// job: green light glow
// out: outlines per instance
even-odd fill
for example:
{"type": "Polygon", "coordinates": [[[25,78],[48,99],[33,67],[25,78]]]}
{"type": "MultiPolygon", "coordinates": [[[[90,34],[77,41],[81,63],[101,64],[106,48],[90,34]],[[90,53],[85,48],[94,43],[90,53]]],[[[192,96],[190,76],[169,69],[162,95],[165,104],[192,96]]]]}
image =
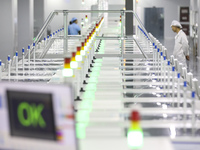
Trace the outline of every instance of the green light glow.
{"type": "Polygon", "coordinates": [[[92,108],[92,100],[91,102],[87,102],[81,103],[80,108],[88,111],[89,112],[91,112],[92,108]]]}
{"type": "Polygon", "coordinates": [[[31,116],[30,118],[31,114],[29,107],[29,104],[24,102],[25,103],[22,103],[19,105],[17,113],[18,113],[18,117],[19,121],[22,125],[27,127],[31,125],[31,116]],[[26,112],[27,116],[27,118],[24,117],[24,112],[26,112]]]}
{"type": "Polygon", "coordinates": [[[90,114],[89,116],[90,112],[89,110],[79,110],[77,114],[76,115],[76,121],[80,123],[83,123],[87,126],[89,122],[90,118],[90,114]]]}
{"type": "Polygon", "coordinates": [[[85,22],[87,23],[88,22],[88,18],[85,18],[85,22]]]}
{"type": "Polygon", "coordinates": [[[33,127],[37,127],[38,125],[42,128],[46,127],[46,124],[42,116],[42,114],[41,114],[44,108],[44,105],[40,104],[37,107],[36,104],[33,104],[31,105],[25,102],[22,103],[18,106],[17,113],[19,121],[23,126],[28,127],[32,125],[33,127]],[[24,112],[26,112],[27,116],[25,119],[24,112]]]}
{"type": "Polygon", "coordinates": [[[88,112],[92,112],[89,110],[92,110],[93,104],[93,100],[91,99],[83,99],[84,101],[85,102],[81,101],[84,102],[80,104],[81,109],[87,109],[88,112]]]}
{"type": "Polygon", "coordinates": [[[76,123],[76,135],[78,139],[85,139],[86,135],[85,136],[85,131],[86,125],[83,123],[76,123]]]}
{"type": "Polygon", "coordinates": [[[142,147],[143,145],[143,133],[141,129],[134,129],[136,130],[132,129],[129,129],[127,137],[128,146],[132,149],[138,149],[142,147]]]}
{"type": "Polygon", "coordinates": [[[89,82],[98,83],[98,78],[94,77],[90,77],[88,80],[89,82]]]}
{"type": "Polygon", "coordinates": [[[76,58],[75,56],[76,61],[82,61],[82,56],[80,55],[76,55],[76,58]]]}
{"type": "Polygon", "coordinates": [[[100,47],[99,52],[104,52],[105,50],[105,40],[103,40],[100,47]]]}
{"type": "Polygon", "coordinates": [[[90,73],[90,76],[93,77],[99,77],[99,74],[101,74],[97,71],[94,72],[94,71],[90,73]]]}
{"type": "Polygon", "coordinates": [[[46,124],[41,114],[44,108],[44,106],[45,105],[39,104],[37,107],[36,104],[32,104],[29,108],[31,112],[32,124],[34,127],[37,127],[38,123],[39,125],[39,126],[43,128],[46,127],[46,124]]]}
{"type": "Polygon", "coordinates": [[[102,65],[102,63],[95,63],[94,66],[97,67],[101,67],[102,65]]]}
{"type": "Polygon", "coordinates": [[[71,61],[70,63],[70,67],[74,69],[78,68],[78,62],[74,61],[71,61]]]}
{"type": "Polygon", "coordinates": [[[104,61],[101,59],[96,59],[95,61],[96,63],[100,63],[104,61]]]}
{"type": "Polygon", "coordinates": [[[95,71],[100,71],[101,69],[101,67],[94,67],[93,69],[92,67],[92,72],[95,71]]]}
{"type": "Polygon", "coordinates": [[[81,107],[84,107],[87,106],[85,107],[90,106],[92,105],[92,101],[91,100],[89,101],[85,101],[80,104],[81,107]]]}
{"type": "Polygon", "coordinates": [[[93,91],[87,91],[85,92],[84,92],[82,97],[84,98],[82,99],[93,99],[91,100],[95,99],[95,92],[93,91]]]}
{"type": "Polygon", "coordinates": [[[64,68],[62,71],[64,77],[72,77],[73,75],[73,70],[70,68],[64,68]]]}
{"type": "Polygon", "coordinates": [[[96,84],[95,84],[89,83],[91,84],[86,85],[85,89],[87,90],[91,90],[96,91],[96,84]]]}

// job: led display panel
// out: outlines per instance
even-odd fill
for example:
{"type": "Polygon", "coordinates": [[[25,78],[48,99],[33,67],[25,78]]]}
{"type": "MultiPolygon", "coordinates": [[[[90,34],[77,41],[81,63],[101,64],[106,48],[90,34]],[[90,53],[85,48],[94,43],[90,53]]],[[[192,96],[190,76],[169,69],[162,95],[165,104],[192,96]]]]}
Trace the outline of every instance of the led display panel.
{"type": "Polygon", "coordinates": [[[40,93],[16,91],[7,90],[7,96],[9,113],[10,127],[10,132],[11,136],[17,136],[33,138],[37,138],[49,140],[56,140],[56,134],[54,120],[54,113],[52,103],[52,95],[47,93],[40,93]]]}

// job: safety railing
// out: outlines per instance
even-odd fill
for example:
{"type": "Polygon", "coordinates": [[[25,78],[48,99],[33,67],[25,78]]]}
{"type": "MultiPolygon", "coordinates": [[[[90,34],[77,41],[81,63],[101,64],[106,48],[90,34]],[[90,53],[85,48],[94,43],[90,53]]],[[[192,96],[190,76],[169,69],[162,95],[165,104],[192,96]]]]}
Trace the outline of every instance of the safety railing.
{"type": "MultiPolygon", "coordinates": [[[[106,39],[111,38],[109,39],[116,38],[120,40],[121,40],[121,54],[123,59],[124,53],[124,40],[129,39],[131,38],[124,35],[124,21],[125,13],[133,13],[133,14],[141,27],[145,32],[149,38],[149,39],[152,43],[152,40],[148,33],[144,27],[144,26],[139,18],[137,14],[132,11],[128,10],[56,10],[52,12],[51,12],[44,24],[42,28],[36,37],[32,45],[37,44],[41,39],[45,32],[48,26],[54,18],[55,16],[59,14],[63,14],[64,24],[64,36],[62,37],[64,40],[63,47],[64,45],[64,54],[67,52],[68,48],[68,39],[74,37],[68,35],[68,27],[67,29],[68,23],[68,14],[71,13],[120,13],[121,15],[121,35],[118,37],[96,37],[99,39],[106,39]]],[[[145,54],[143,50],[137,41],[133,38],[142,54],[145,58],[149,58],[145,54]]],[[[33,55],[34,51],[34,47],[32,46],[30,48],[30,54],[33,55]]],[[[26,59],[28,57],[28,53],[26,53],[25,56],[26,59]]]]}
{"type": "MultiPolygon", "coordinates": [[[[193,74],[191,72],[187,73],[187,68],[181,63],[179,63],[177,59],[175,59],[173,55],[169,56],[171,57],[167,59],[167,49],[154,37],[151,33],[150,35],[153,40],[153,44],[152,48],[153,50],[153,56],[155,61],[158,61],[158,59],[163,59],[160,57],[166,57],[165,59],[169,61],[169,63],[173,68],[174,66],[174,70],[176,70],[180,75],[183,79],[189,86],[191,90],[195,91],[198,98],[199,100],[200,98],[200,87],[197,79],[195,78],[193,78],[193,74]]],[[[147,36],[144,34],[143,32],[144,36],[147,36]]],[[[142,33],[142,30],[141,31],[142,33]]]]}
{"type": "MultiPolygon", "coordinates": [[[[167,49],[158,41],[152,35],[147,32],[138,16],[133,11],[121,10],[54,10],[48,17],[39,33],[35,39],[33,44],[29,48],[29,50],[24,57],[25,58],[29,57],[29,61],[30,59],[30,54],[36,55],[35,54],[35,47],[41,39],[44,33],[48,26],[57,14],[62,13],[64,17],[64,28],[62,28],[63,32],[63,35],[60,35],[51,39],[64,39],[63,45],[64,49],[64,54],[66,54],[68,49],[68,40],[73,38],[74,39],[82,37],[80,36],[70,36],[69,37],[67,28],[68,16],[69,13],[116,13],[120,13],[122,18],[121,31],[121,35],[119,36],[114,37],[102,36],[97,36],[94,38],[99,39],[107,40],[112,39],[121,40],[121,55],[123,59],[124,49],[124,41],[128,39],[130,40],[134,40],[136,44],[140,50],[144,58],[148,59],[148,57],[142,49],[143,49],[139,42],[133,37],[126,37],[124,34],[124,18],[125,13],[133,13],[140,26],[139,29],[140,29],[144,39],[145,40],[147,41],[147,46],[149,43],[149,48],[152,48],[153,58],[155,61],[160,54],[156,54],[156,50],[160,49],[164,57],[165,55],[167,60],[167,49]]],[[[173,56],[171,60],[172,65],[175,65],[175,69],[182,68],[178,70],[184,78],[184,79],[188,78],[189,85],[193,88],[194,88],[199,98],[199,93],[198,81],[195,79],[191,79],[191,77],[187,77],[187,73],[184,68],[180,67],[179,63],[175,61],[177,63],[173,63],[174,61],[173,56]]],[[[50,42],[50,45],[46,48],[45,48],[43,52],[40,56],[40,58],[44,56],[53,42],[50,42]]],[[[10,59],[10,58],[11,57],[7,58],[10,59]]],[[[8,70],[9,72],[9,67],[8,70]]]]}

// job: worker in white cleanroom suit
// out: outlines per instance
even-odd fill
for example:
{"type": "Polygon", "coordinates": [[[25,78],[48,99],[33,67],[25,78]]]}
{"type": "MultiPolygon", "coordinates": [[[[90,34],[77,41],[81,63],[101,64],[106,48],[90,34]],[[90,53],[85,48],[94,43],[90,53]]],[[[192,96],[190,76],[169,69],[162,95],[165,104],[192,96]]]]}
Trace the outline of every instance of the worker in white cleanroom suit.
{"type": "Polygon", "coordinates": [[[181,24],[178,21],[174,20],[173,20],[171,24],[171,27],[173,31],[177,33],[177,35],[175,37],[175,44],[173,53],[174,57],[174,58],[178,60],[178,62],[183,64],[183,66],[187,67],[186,60],[186,59],[189,60],[189,47],[187,37],[185,33],[181,30],[182,28],[181,24]]]}

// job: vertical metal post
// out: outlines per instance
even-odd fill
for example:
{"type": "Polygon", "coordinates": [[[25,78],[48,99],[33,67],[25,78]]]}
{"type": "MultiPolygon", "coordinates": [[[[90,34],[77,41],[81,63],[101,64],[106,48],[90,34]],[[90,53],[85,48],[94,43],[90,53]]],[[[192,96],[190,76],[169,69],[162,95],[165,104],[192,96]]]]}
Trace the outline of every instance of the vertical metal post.
{"type": "MultiPolygon", "coordinates": [[[[35,71],[35,55],[36,49],[35,51],[36,47],[34,42],[33,45],[33,57],[34,69],[35,71]]],[[[38,46],[38,45],[37,44],[37,46],[38,46]]]]}
{"type": "Polygon", "coordinates": [[[192,136],[195,136],[195,131],[196,131],[195,127],[195,123],[196,119],[195,112],[196,108],[195,103],[195,93],[196,92],[192,91],[192,136]]]}
{"type": "MultiPolygon", "coordinates": [[[[164,73],[163,68],[163,52],[162,51],[158,54],[160,54],[160,71],[161,73],[160,74],[162,78],[163,76],[164,78],[163,71],[164,73]]],[[[163,82],[163,79],[161,78],[160,81],[163,82]]],[[[161,86],[162,88],[162,85],[161,86]]]]}
{"type": "Polygon", "coordinates": [[[16,76],[18,76],[18,51],[16,51],[16,57],[15,55],[16,61],[15,59],[16,63],[16,76]]]}
{"type": "Polygon", "coordinates": [[[170,71],[171,69],[170,64],[170,60],[168,60],[168,95],[166,96],[170,97],[170,88],[171,90],[170,81],[171,81],[170,78],[170,71]]]}
{"type": "Polygon", "coordinates": [[[8,79],[10,82],[10,77],[11,65],[11,61],[10,63],[11,59],[10,61],[10,55],[8,55],[8,61],[7,59],[8,63],[8,79]]]}
{"type": "Polygon", "coordinates": [[[28,49],[28,60],[29,72],[29,76],[30,74],[30,65],[31,67],[30,61],[31,57],[30,59],[30,46],[29,44],[27,51],[28,49]]]}
{"type": "Polygon", "coordinates": [[[22,65],[23,77],[24,75],[24,63],[25,59],[24,61],[25,57],[24,55],[25,51],[23,47],[22,50],[22,65]]]}
{"type": "Polygon", "coordinates": [[[1,82],[2,72],[2,63],[0,59],[0,80],[1,82]]]}
{"type": "MultiPolygon", "coordinates": [[[[134,26],[133,31],[135,30],[135,35],[138,35],[138,26],[137,28],[138,25],[136,19],[136,18],[137,17],[133,16],[133,28],[134,26]]],[[[134,15],[136,13],[136,9],[137,5],[136,7],[136,1],[133,1],[133,11],[134,15]]]]}
{"type": "Polygon", "coordinates": [[[158,44],[156,47],[157,53],[157,73],[158,79],[156,80],[160,81],[159,76],[160,76],[160,72],[159,74],[160,71],[160,69],[159,66],[160,68],[159,62],[160,64],[159,55],[160,49],[158,48],[158,44]]]}
{"type": "Polygon", "coordinates": [[[199,97],[198,84],[198,80],[195,78],[193,78],[192,81],[192,89],[195,89],[193,90],[197,93],[195,93],[198,99],[199,97]]]}
{"type": "Polygon", "coordinates": [[[183,104],[184,108],[183,106],[184,110],[184,114],[183,118],[184,122],[184,133],[186,133],[187,128],[186,130],[186,125],[187,117],[186,119],[187,115],[186,113],[187,105],[187,81],[184,81],[183,92],[184,102],[184,106],[183,104]]]}
{"type": "Polygon", "coordinates": [[[166,64],[166,56],[162,57],[164,58],[164,63],[163,61],[164,67],[164,72],[163,70],[164,76],[164,97],[166,97],[166,92],[167,94],[166,89],[166,71],[167,73],[166,64]]]}
{"type": "Polygon", "coordinates": [[[63,48],[64,46],[64,52],[63,52],[65,57],[66,53],[67,55],[68,47],[68,25],[67,27],[68,21],[68,13],[66,10],[64,13],[64,20],[63,18],[64,22],[64,40],[63,44],[64,42],[63,48]]]}
{"type": "Polygon", "coordinates": [[[133,22],[135,17],[133,17],[133,11],[134,7],[133,9],[134,1],[132,0],[125,0],[125,4],[126,10],[130,10],[132,12],[126,12],[125,15],[126,15],[125,22],[125,35],[128,36],[132,36],[134,33],[133,25],[134,27],[133,22]]]}
{"type": "Polygon", "coordinates": [[[157,67],[157,50],[155,44],[153,44],[154,58],[154,67],[155,75],[158,76],[157,67]]]}
{"type": "Polygon", "coordinates": [[[121,48],[122,60],[124,57],[124,11],[121,11],[121,48]]]}
{"type": "Polygon", "coordinates": [[[175,106],[174,101],[175,103],[175,66],[172,66],[172,97],[173,101],[172,106],[173,108],[175,106]]]}
{"type": "Polygon", "coordinates": [[[178,80],[177,78],[178,81],[177,86],[177,106],[179,109],[180,105],[180,96],[181,98],[180,91],[180,73],[178,73],[177,76],[178,80]]]}
{"type": "Polygon", "coordinates": [[[93,58],[91,59],[95,58],[95,54],[96,46],[96,39],[94,37],[93,42],[94,40],[93,44],[94,42],[93,47],[92,54],[93,58]]]}

